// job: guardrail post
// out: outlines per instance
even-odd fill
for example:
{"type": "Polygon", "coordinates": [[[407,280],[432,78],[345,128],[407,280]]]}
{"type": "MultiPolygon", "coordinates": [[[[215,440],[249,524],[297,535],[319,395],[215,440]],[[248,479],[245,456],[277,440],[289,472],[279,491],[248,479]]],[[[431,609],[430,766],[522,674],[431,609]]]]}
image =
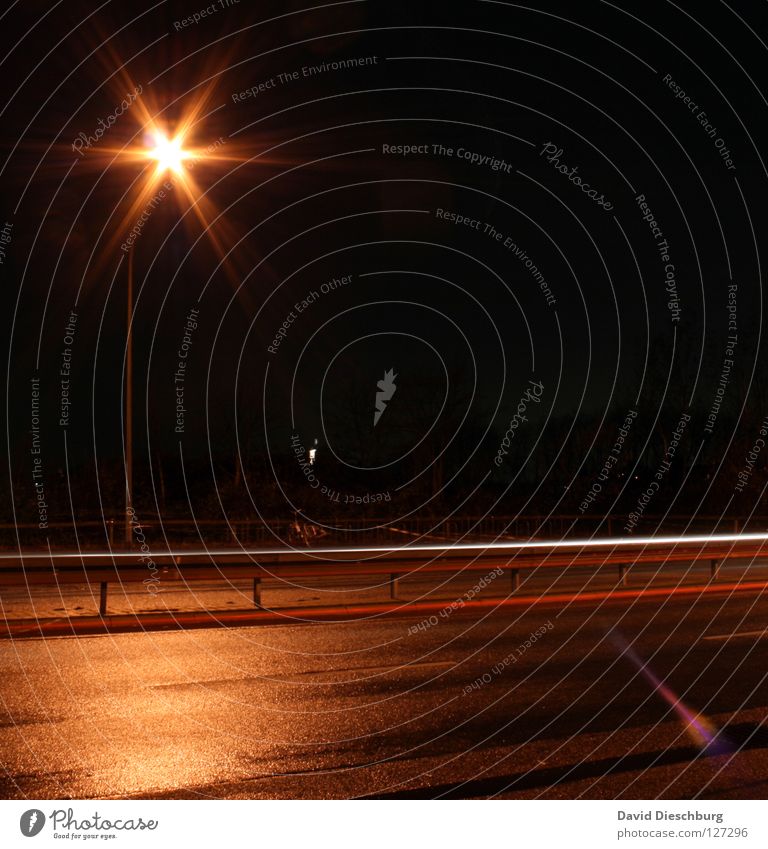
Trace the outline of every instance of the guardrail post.
{"type": "Polygon", "coordinates": [[[627,586],[628,578],[628,566],[625,564],[619,564],[618,568],[619,574],[619,583],[623,586],[627,586]]]}
{"type": "Polygon", "coordinates": [[[520,584],[519,569],[510,569],[511,588],[511,592],[515,592],[519,590],[520,584]]]}
{"type": "Polygon", "coordinates": [[[390,599],[397,599],[398,595],[398,578],[397,574],[392,573],[390,576],[389,584],[390,588],[390,599]]]}
{"type": "Polygon", "coordinates": [[[712,559],[710,562],[710,568],[711,578],[710,576],[711,581],[716,581],[719,576],[720,562],[716,559],[712,559]]]}
{"type": "Polygon", "coordinates": [[[108,582],[100,582],[100,599],[99,612],[101,616],[106,615],[107,611],[107,594],[108,582]]]}
{"type": "Polygon", "coordinates": [[[253,578],[253,601],[255,607],[262,607],[261,592],[261,578],[253,578]]]}

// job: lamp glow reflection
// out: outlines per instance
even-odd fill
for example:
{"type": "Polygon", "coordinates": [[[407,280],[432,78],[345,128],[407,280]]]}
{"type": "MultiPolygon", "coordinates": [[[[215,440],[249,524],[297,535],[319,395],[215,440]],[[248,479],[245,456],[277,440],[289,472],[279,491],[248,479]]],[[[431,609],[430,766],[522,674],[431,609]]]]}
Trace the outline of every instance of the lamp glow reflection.
{"type": "Polygon", "coordinates": [[[632,663],[661,698],[672,708],[681,722],[687,735],[701,750],[710,755],[726,754],[731,752],[730,742],[706,716],[691,709],[650,667],[619,632],[612,630],[610,636],[615,645],[621,650],[622,655],[632,663]]]}

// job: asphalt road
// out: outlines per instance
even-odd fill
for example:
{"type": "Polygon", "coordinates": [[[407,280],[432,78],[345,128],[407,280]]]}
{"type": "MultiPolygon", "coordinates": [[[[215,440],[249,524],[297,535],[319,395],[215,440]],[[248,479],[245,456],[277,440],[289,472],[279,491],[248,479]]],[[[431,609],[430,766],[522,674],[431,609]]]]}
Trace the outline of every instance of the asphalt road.
{"type": "Polygon", "coordinates": [[[604,798],[768,797],[768,729],[761,728],[768,710],[766,649],[768,600],[756,593],[742,593],[567,605],[540,603],[532,610],[460,611],[426,620],[399,618],[330,624],[257,627],[2,641],[0,645],[0,750],[2,797],[65,798],[104,797],[195,798],[247,798],[397,796],[604,798]]]}

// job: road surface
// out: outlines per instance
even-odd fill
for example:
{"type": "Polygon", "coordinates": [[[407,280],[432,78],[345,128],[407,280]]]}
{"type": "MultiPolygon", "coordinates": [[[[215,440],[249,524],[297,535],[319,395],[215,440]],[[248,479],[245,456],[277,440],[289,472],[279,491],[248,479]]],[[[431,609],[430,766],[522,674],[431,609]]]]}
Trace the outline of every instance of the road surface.
{"type": "Polygon", "coordinates": [[[0,645],[0,757],[6,774],[0,779],[4,798],[148,797],[153,798],[416,797],[687,798],[768,796],[767,663],[768,602],[760,592],[569,604],[539,603],[533,610],[457,611],[427,619],[405,617],[334,624],[257,627],[2,641],[0,645]]]}

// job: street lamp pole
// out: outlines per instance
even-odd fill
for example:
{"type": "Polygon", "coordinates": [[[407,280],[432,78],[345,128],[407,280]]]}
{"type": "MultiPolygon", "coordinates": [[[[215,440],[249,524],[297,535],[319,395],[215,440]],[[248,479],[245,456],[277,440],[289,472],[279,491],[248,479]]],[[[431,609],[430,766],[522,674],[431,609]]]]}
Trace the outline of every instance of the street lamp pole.
{"type": "Polygon", "coordinates": [[[128,251],[127,272],[127,317],[126,354],[126,381],[124,429],[125,435],[125,465],[126,485],[125,538],[126,546],[130,545],[132,536],[131,515],[133,484],[133,353],[132,330],[133,296],[133,247],[128,251]]]}

